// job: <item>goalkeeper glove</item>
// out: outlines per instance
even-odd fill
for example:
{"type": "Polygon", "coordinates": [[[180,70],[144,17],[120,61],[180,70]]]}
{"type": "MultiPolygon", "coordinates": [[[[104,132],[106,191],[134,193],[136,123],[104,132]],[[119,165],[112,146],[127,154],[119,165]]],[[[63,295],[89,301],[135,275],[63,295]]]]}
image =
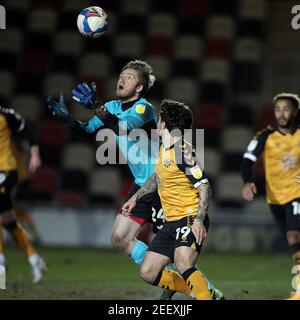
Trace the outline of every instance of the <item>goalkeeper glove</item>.
{"type": "Polygon", "coordinates": [[[70,127],[73,128],[77,122],[69,112],[65,104],[64,100],[65,96],[63,92],[61,92],[59,98],[59,102],[55,101],[50,95],[47,99],[48,106],[51,111],[52,111],[53,115],[61,120],[65,123],[70,127]]]}
{"type": "Polygon", "coordinates": [[[77,88],[72,90],[73,95],[73,99],[78,102],[86,108],[92,111],[96,111],[100,106],[100,104],[97,100],[96,93],[97,95],[97,90],[96,83],[92,82],[90,86],[85,82],[84,83],[77,85],[77,88]]]}

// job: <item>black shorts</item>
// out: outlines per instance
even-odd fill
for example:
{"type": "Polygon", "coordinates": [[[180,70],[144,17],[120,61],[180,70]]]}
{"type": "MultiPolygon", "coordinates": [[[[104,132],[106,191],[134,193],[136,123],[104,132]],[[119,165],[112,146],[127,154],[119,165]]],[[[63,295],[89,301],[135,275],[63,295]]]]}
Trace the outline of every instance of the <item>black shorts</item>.
{"type": "Polygon", "coordinates": [[[0,171],[0,214],[10,210],[12,209],[12,199],[11,201],[13,187],[14,188],[15,187],[17,183],[17,179],[18,175],[16,170],[13,170],[9,171],[0,171]]]}
{"type": "Polygon", "coordinates": [[[271,211],[280,230],[284,236],[285,238],[287,230],[288,231],[300,231],[300,198],[293,200],[286,204],[282,205],[276,205],[270,204],[270,207],[271,211]]]}
{"type": "MultiPolygon", "coordinates": [[[[192,217],[186,217],[179,220],[170,222],[166,222],[161,230],[157,234],[150,244],[148,250],[154,252],[161,254],[168,257],[174,263],[174,253],[176,248],[183,246],[191,247],[195,249],[199,253],[200,253],[203,241],[200,245],[196,244],[194,235],[191,228],[194,218],[192,217]]],[[[204,221],[204,224],[208,232],[209,226],[209,220],[208,215],[204,221]]]]}
{"type": "MultiPolygon", "coordinates": [[[[156,233],[160,229],[161,229],[165,221],[164,218],[163,210],[161,205],[160,198],[157,191],[150,194],[148,194],[139,199],[131,213],[131,219],[142,225],[146,224],[144,223],[149,223],[153,224],[153,232],[156,233]]],[[[141,187],[134,183],[131,188],[127,196],[125,201],[132,197],[141,187]]]]}

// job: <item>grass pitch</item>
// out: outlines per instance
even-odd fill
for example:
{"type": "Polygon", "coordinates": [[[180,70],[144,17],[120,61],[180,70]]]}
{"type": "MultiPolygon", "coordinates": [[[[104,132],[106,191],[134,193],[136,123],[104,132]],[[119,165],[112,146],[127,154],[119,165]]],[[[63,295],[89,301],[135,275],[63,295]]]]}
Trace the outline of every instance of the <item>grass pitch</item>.
{"type": "MultiPolygon", "coordinates": [[[[70,299],[74,300],[79,299],[113,300],[122,299],[158,299],[162,291],[145,283],[139,278],[137,266],[125,255],[116,251],[95,249],[45,248],[38,250],[48,263],[49,269],[42,283],[34,286],[31,282],[30,269],[26,259],[16,247],[7,247],[6,252],[8,265],[6,290],[0,290],[0,299],[54,299],[63,300],[70,299]]],[[[292,261],[288,254],[231,254],[203,252],[199,260],[199,268],[224,294],[227,299],[241,300],[250,299],[286,299],[291,289],[291,281],[293,277],[291,273],[292,261]]],[[[173,299],[187,299],[182,294],[176,294],[173,299]]]]}

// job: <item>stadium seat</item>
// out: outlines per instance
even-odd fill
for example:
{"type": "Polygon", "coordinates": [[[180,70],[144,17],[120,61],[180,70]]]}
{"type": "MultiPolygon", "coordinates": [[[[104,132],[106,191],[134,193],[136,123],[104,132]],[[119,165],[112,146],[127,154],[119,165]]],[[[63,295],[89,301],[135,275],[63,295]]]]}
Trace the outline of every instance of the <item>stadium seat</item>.
{"type": "Polygon", "coordinates": [[[113,53],[115,57],[133,57],[137,58],[142,56],[143,52],[143,44],[144,42],[142,37],[135,33],[119,33],[113,40],[113,53]]]}
{"type": "Polygon", "coordinates": [[[57,172],[54,168],[47,166],[44,165],[37,169],[37,170],[32,176],[30,180],[30,193],[32,197],[36,200],[49,200],[53,197],[57,190],[58,184],[58,176],[57,172]]]}
{"type": "Polygon", "coordinates": [[[269,105],[264,107],[260,110],[259,117],[259,128],[264,128],[269,125],[271,125],[275,123],[274,108],[272,105],[269,105]]]}
{"type": "Polygon", "coordinates": [[[78,142],[79,143],[73,143],[69,144],[64,148],[63,152],[63,156],[62,160],[64,169],[67,170],[76,170],[81,170],[86,172],[93,168],[96,162],[96,150],[93,149],[89,144],[81,142],[82,143],[78,142]]]}
{"type": "Polygon", "coordinates": [[[79,59],[75,56],[72,56],[64,54],[60,55],[57,55],[53,56],[52,61],[51,68],[52,72],[59,73],[61,72],[66,73],[73,73],[76,68],[78,60],[79,59]]]}
{"type": "Polygon", "coordinates": [[[253,131],[247,127],[241,126],[232,126],[224,129],[222,136],[222,144],[223,150],[227,153],[239,153],[237,152],[243,153],[246,149],[247,146],[251,140],[253,136],[253,131]]]}
{"type": "Polygon", "coordinates": [[[25,44],[26,50],[43,50],[49,52],[51,52],[52,46],[52,40],[53,40],[50,34],[46,34],[42,32],[38,32],[34,31],[27,34],[26,40],[25,44]]]}
{"type": "Polygon", "coordinates": [[[263,214],[261,215],[269,214],[270,210],[266,200],[265,197],[261,196],[257,196],[259,197],[255,197],[253,201],[248,202],[246,206],[245,207],[246,212],[248,212],[252,214],[263,214]]]}
{"type": "Polygon", "coordinates": [[[174,15],[165,13],[154,13],[149,17],[147,25],[147,34],[153,36],[153,35],[160,36],[165,36],[169,37],[174,36],[174,35],[176,31],[176,23],[177,21],[174,15]]]}
{"type": "Polygon", "coordinates": [[[80,61],[79,62],[78,72],[80,76],[95,76],[99,77],[104,78],[108,77],[111,73],[111,60],[109,56],[103,53],[91,52],[81,57],[80,61]]]}
{"type": "Polygon", "coordinates": [[[212,14],[224,15],[228,15],[234,17],[236,16],[237,10],[237,6],[239,2],[240,1],[234,0],[221,1],[217,0],[210,0],[209,3],[209,12],[212,14]]]}
{"type": "Polygon", "coordinates": [[[213,58],[208,58],[203,61],[202,67],[202,71],[201,80],[204,82],[211,82],[225,84],[229,82],[230,80],[230,65],[227,61],[223,59],[213,58]]]}
{"type": "MultiPolygon", "coordinates": [[[[233,152],[227,153],[227,152],[223,154],[223,158],[222,169],[224,171],[236,171],[240,170],[241,164],[242,164],[243,154],[242,152],[233,152]]],[[[246,150],[246,147],[248,146],[245,146],[244,150],[246,150]]]]}
{"type": "Polygon", "coordinates": [[[173,54],[174,58],[181,59],[187,59],[199,61],[200,60],[203,54],[203,48],[204,44],[202,39],[197,36],[189,35],[187,36],[182,36],[176,37],[173,48],[173,54]]]}
{"type": "Polygon", "coordinates": [[[212,39],[216,38],[223,39],[232,40],[235,36],[235,28],[236,28],[234,19],[228,16],[220,15],[211,15],[208,19],[206,24],[207,36],[208,39],[212,39]]]}
{"type": "Polygon", "coordinates": [[[231,59],[232,57],[233,45],[233,41],[222,38],[215,38],[213,39],[209,39],[207,42],[205,53],[206,57],[211,58],[231,59]]]}
{"type": "Polygon", "coordinates": [[[178,100],[185,103],[189,104],[193,108],[197,102],[198,96],[198,92],[196,83],[191,78],[187,78],[183,77],[181,78],[173,78],[175,79],[169,81],[167,85],[167,94],[168,98],[178,100]]]}
{"type": "Polygon", "coordinates": [[[149,56],[144,59],[150,64],[154,71],[154,73],[158,80],[165,81],[167,81],[168,80],[170,76],[171,66],[170,59],[166,58],[168,57],[158,56],[149,56]]]}
{"type": "Polygon", "coordinates": [[[156,80],[153,86],[149,92],[149,97],[152,97],[150,98],[155,99],[161,102],[164,96],[165,91],[165,82],[159,80],[159,79],[157,80],[156,80]]]}
{"type": "Polygon", "coordinates": [[[235,172],[228,172],[220,175],[217,184],[215,194],[218,204],[223,207],[243,207],[244,203],[241,192],[243,186],[243,182],[240,174],[235,172]]]}
{"type": "Polygon", "coordinates": [[[246,19],[248,20],[243,20],[239,21],[238,30],[238,37],[242,38],[243,37],[254,37],[258,38],[262,40],[264,37],[266,32],[265,31],[265,23],[261,21],[246,19]]]}
{"type": "Polygon", "coordinates": [[[51,147],[62,148],[65,144],[67,140],[67,133],[66,129],[64,125],[61,121],[54,119],[48,119],[40,122],[40,125],[38,129],[38,141],[42,144],[46,146],[51,147]]]}
{"type": "Polygon", "coordinates": [[[178,28],[177,28],[179,36],[184,35],[190,35],[194,36],[196,33],[199,37],[200,38],[204,38],[204,29],[205,31],[204,24],[204,19],[200,17],[200,18],[196,16],[185,16],[187,17],[182,17],[179,22],[178,28]]]}
{"type": "Polygon", "coordinates": [[[123,15],[129,15],[133,14],[136,15],[145,16],[149,13],[150,5],[151,0],[121,0],[121,11],[123,15]]]}
{"type": "Polygon", "coordinates": [[[120,175],[119,170],[113,167],[103,167],[105,168],[96,169],[92,171],[91,170],[89,182],[89,188],[88,186],[91,201],[96,202],[103,202],[107,203],[108,202],[115,203],[119,196],[120,196],[122,184],[120,175]]]}
{"type": "Polygon", "coordinates": [[[85,121],[87,121],[95,115],[90,111],[84,107],[80,105],[76,102],[72,102],[70,109],[74,118],[84,122],[85,121]]]}
{"type": "Polygon", "coordinates": [[[235,43],[235,45],[234,60],[240,62],[249,62],[258,63],[261,61],[262,55],[262,45],[260,41],[252,37],[243,37],[245,38],[238,39],[235,43]]]}
{"type": "Polygon", "coordinates": [[[5,99],[9,99],[11,96],[14,90],[14,79],[13,75],[9,72],[8,71],[0,70],[0,84],[1,82],[0,91],[0,96],[5,99]]]}
{"type": "MultiPolygon", "coordinates": [[[[205,147],[204,150],[204,166],[203,168],[206,175],[211,176],[216,178],[220,172],[222,160],[222,155],[217,148],[205,147]]],[[[205,143],[205,136],[204,138],[204,145],[205,143]]]]}
{"type": "Polygon", "coordinates": [[[265,20],[267,15],[267,3],[263,0],[241,0],[239,3],[238,17],[241,19],[248,19],[265,20]]]}
{"type": "Polygon", "coordinates": [[[5,30],[1,30],[0,37],[0,52],[3,52],[12,53],[16,54],[21,52],[24,41],[24,34],[18,29],[11,27],[10,28],[5,30]]]}
{"type": "Polygon", "coordinates": [[[5,2],[6,12],[6,21],[8,21],[10,28],[20,28],[21,30],[27,27],[27,14],[29,11],[31,7],[31,0],[27,0],[21,1],[10,0],[5,2]]]}
{"type": "Polygon", "coordinates": [[[69,93],[70,93],[74,86],[74,81],[73,77],[69,74],[61,72],[62,73],[56,73],[48,75],[45,80],[44,85],[44,93],[47,97],[49,95],[55,97],[59,95],[59,93],[63,91],[69,93]]]}
{"type": "Polygon", "coordinates": [[[172,69],[172,76],[177,77],[188,77],[192,78],[197,79],[198,73],[198,61],[186,59],[178,59],[174,60],[174,65],[172,69]]]}
{"type": "Polygon", "coordinates": [[[206,0],[180,0],[179,3],[179,12],[184,16],[189,16],[204,17],[207,15],[208,11],[208,1],[206,0]]]}
{"type": "Polygon", "coordinates": [[[19,94],[12,99],[10,105],[19,113],[30,120],[35,123],[38,123],[41,115],[42,107],[40,99],[37,95],[27,94],[19,94]]]}
{"type": "Polygon", "coordinates": [[[201,99],[203,102],[212,104],[213,103],[217,103],[221,104],[225,103],[227,96],[227,91],[225,85],[217,82],[208,82],[203,84],[201,87],[202,94],[201,99]]]}
{"type": "Polygon", "coordinates": [[[209,128],[204,130],[204,141],[205,147],[220,148],[220,138],[222,134],[222,131],[219,129],[213,129],[209,128]]]}
{"type": "Polygon", "coordinates": [[[240,104],[236,104],[232,106],[231,106],[229,110],[229,122],[227,122],[231,125],[241,125],[252,126],[253,122],[253,112],[251,108],[247,106],[240,104]]]}
{"type": "Polygon", "coordinates": [[[157,0],[151,0],[151,12],[160,12],[177,13],[177,1],[171,0],[163,0],[165,1],[157,0]]]}
{"type": "Polygon", "coordinates": [[[76,29],[76,31],[67,30],[65,31],[60,31],[55,37],[53,43],[53,51],[54,55],[60,55],[77,56],[82,53],[84,43],[83,38],[79,33],[76,29]]]}
{"type": "Polygon", "coordinates": [[[58,194],[57,194],[54,200],[57,205],[63,207],[81,208],[86,206],[87,204],[87,199],[85,195],[81,192],[76,190],[65,190],[58,194]]]}
{"type": "Polygon", "coordinates": [[[260,90],[262,82],[262,70],[261,65],[256,63],[250,62],[235,62],[233,65],[233,88],[235,92],[242,93],[251,93],[255,94],[260,90]]]}
{"type": "Polygon", "coordinates": [[[33,50],[31,51],[27,51],[25,55],[23,60],[22,65],[23,72],[34,75],[44,75],[46,74],[48,70],[49,56],[48,52],[40,50],[33,50]]]}
{"type": "Polygon", "coordinates": [[[47,8],[38,8],[36,9],[31,11],[28,18],[28,29],[32,32],[52,33],[56,30],[57,24],[57,14],[54,10],[47,8]]]}
{"type": "Polygon", "coordinates": [[[61,173],[61,179],[62,177],[61,186],[63,191],[79,191],[83,193],[85,193],[87,189],[88,177],[87,172],[86,172],[82,170],[73,168],[73,169],[69,168],[69,169],[64,168],[62,172],[61,173]]]}
{"type": "MultiPolygon", "coordinates": [[[[132,33],[140,35],[144,35],[146,30],[146,21],[144,17],[138,14],[134,15],[132,14],[130,15],[126,15],[118,18],[118,33],[116,34],[125,33],[132,33]]],[[[111,24],[111,16],[109,16],[109,21],[111,24]]]]}
{"type": "MultiPolygon", "coordinates": [[[[17,54],[6,52],[0,52],[0,69],[4,71],[5,70],[12,72],[17,72],[19,68],[19,64],[20,56],[17,55],[17,54]]],[[[1,38],[0,40],[1,42],[1,38]]]]}
{"type": "Polygon", "coordinates": [[[195,115],[195,124],[197,128],[212,129],[219,129],[223,127],[224,117],[223,109],[222,105],[215,103],[210,103],[208,104],[203,104],[196,110],[195,115]]]}
{"type": "Polygon", "coordinates": [[[172,47],[173,39],[169,37],[163,36],[151,36],[146,39],[145,47],[145,51],[146,55],[159,55],[167,57],[170,57],[172,52],[172,47]]]}

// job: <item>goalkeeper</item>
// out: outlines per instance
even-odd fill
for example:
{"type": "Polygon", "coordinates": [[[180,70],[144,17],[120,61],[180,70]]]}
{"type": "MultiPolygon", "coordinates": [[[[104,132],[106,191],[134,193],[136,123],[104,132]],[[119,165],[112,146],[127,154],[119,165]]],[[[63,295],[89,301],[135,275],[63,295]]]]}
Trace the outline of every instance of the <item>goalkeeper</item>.
{"type": "MultiPolygon", "coordinates": [[[[94,135],[99,129],[110,128],[115,132],[115,138],[121,152],[124,156],[134,177],[134,182],[128,195],[127,200],[140,189],[149,177],[153,174],[158,146],[158,139],[151,141],[150,133],[152,129],[156,129],[157,115],[152,105],[143,97],[153,85],[155,80],[152,68],[145,61],[135,60],[127,63],[123,68],[117,82],[116,95],[118,100],[109,101],[102,105],[96,98],[96,85],[92,82],[91,87],[84,83],[79,85],[72,91],[74,99],[95,114],[88,122],[83,123],[73,118],[64,103],[64,93],[60,94],[59,102],[55,101],[52,97],[48,97],[48,105],[54,115],[62,120],[69,127],[81,136],[94,135]],[[137,162],[137,153],[128,151],[137,143],[127,135],[135,129],[144,129],[147,134],[139,144],[146,148],[139,148],[138,153],[141,161],[137,162]],[[119,134],[122,130],[127,134],[119,134]]],[[[161,228],[164,222],[160,200],[157,191],[140,199],[129,218],[119,213],[115,219],[112,232],[112,244],[117,248],[127,253],[139,266],[143,262],[147,249],[147,245],[136,238],[145,222],[152,223],[154,232],[161,228]]],[[[208,284],[216,297],[221,293],[210,284],[208,284]]],[[[166,299],[170,299],[171,293],[166,292],[166,299]]]]}

